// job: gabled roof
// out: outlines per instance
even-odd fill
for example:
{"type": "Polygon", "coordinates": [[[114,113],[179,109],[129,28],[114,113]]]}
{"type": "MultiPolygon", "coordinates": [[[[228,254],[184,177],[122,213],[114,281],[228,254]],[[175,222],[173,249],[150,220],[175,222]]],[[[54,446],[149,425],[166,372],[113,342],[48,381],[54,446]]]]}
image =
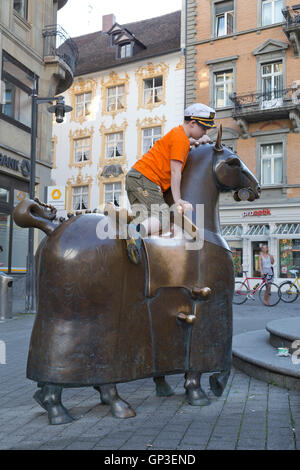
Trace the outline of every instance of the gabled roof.
{"type": "Polygon", "coordinates": [[[121,27],[121,30],[125,30],[138,41],[143,44],[146,48],[139,51],[131,57],[116,59],[116,46],[111,47],[109,35],[101,31],[73,38],[79,50],[79,60],[75,72],[75,76],[91,73],[115,67],[121,65],[142,60],[180,50],[181,28],[181,10],[158,17],[123,25],[115,24],[121,27]]]}

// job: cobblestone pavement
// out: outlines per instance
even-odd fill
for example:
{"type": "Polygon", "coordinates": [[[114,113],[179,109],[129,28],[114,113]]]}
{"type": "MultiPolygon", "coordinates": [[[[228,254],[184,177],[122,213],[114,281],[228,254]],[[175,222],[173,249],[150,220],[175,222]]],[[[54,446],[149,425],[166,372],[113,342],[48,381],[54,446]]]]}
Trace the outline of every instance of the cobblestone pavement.
{"type": "MultiPolygon", "coordinates": [[[[5,341],[7,352],[6,364],[0,366],[0,449],[57,449],[150,450],[231,450],[238,449],[261,450],[266,449],[295,450],[300,448],[300,408],[299,393],[282,389],[249,377],[233,369],[228,384],[222,397],[216,399],[209,389],[208,375],[203,376],[202,385],[211,400],[211,405],[203,407],[191,407],[184,400],[183,375],[177,375],[167,378],[175,391],[175,395],[167,398],[156,397],[154,384],[151,378],[118,385],[119,395],[131,404],[137,413],[137,417],[126,420],[118,420],[112,417],[108,406],[100,404],[99,395],[93,388],[65,389],[63,393],[63,402],[72,416],[79,419],[72,423],[58,426],[49,426],[45,411],[32,399],[37,385],[26,378],[26,363],[29,340],[34,318],[32,315],[19,315],[13,319],[0,323],[0,340],[5,341]]],[[[250,303],[246,308],[242,306],[235,310],[235,331],[244,331],[249,323],[249,315],[253,314],[252,329],[260,329],[255,327],[256,314],[258,323],[263,322],[262,317],[282,318],[283,314],[282,306],[276,310],[266,309],[254,314],[250,303]]],[[[298,307],[294,306],[290,316],[297,316],[298,307]]]]}

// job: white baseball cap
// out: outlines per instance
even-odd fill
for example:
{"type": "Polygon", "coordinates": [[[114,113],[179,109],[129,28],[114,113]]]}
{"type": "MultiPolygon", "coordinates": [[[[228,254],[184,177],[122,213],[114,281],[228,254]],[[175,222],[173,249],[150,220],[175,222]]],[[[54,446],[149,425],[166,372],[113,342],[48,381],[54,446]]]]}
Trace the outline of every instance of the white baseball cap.
{"type": "Polygon", "coordinates": [[[192,105],[191,105],[185,109],[184,113],[184,117],[189,119],[190,120],[195,120],[200,124],[204,126],[209,128],[213,128],[217,126],[215,125],[214,121],[215,115],[216,113],[214,109],[209,107],[204,104],[200,103],[196,103],[192,105]]]}

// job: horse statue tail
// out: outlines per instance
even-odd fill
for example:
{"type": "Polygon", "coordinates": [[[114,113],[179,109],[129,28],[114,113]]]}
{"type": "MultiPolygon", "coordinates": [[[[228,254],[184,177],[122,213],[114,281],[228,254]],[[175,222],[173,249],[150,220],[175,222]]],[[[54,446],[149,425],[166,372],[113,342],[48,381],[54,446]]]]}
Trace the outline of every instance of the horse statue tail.
{"type": "Polygon", "coordinates": [[[24,200],[17,205],[13,212],[13,216],[15,223],[19,226],[23,228],[30,228],[32,227],[40,229],[48,236],[60,225],[54,221],[56,217],[57,210],[53,206],[45,204],[41,202],[36,198],[34,200],[28,199],[24,200]]]}

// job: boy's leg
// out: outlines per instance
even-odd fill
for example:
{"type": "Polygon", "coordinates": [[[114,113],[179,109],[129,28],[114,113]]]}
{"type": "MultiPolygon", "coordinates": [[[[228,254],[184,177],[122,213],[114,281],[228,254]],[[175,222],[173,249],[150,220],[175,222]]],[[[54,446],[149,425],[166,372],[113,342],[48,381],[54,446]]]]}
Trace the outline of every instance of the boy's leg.
{"type": "Polygon", "coordinates": [[[161,229],[169,226],[169,207],[165,202],[160,187],[136,171],[137,175],[131,171],[127,176],[127,183],[126,187],[129,201],[132,209],[138,216],[138,220],[142,237],[146,236],[149,234],[159,233],[161,229]]]}

